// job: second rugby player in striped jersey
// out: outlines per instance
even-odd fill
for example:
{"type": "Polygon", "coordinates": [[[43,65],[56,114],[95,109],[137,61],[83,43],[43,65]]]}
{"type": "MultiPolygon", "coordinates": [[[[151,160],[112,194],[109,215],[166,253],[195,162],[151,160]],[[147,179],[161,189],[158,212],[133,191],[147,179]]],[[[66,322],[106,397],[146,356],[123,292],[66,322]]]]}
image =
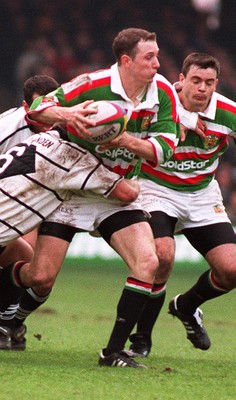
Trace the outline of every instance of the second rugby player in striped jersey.
{"type": "Polygon", "coordinates": [[[188,291],[172,299],[169,305],[169,312],[180,319],[186,328],[188,338],[196,348],[207,350],[210,346],[210,340],[202,323],[202,312],[198,307],[206,301],[226,294],[236,286],[236,237],[230,221],[225,211],[220,190],[215,175],[221,154],[227,149],[229,136],[236,140],[236,103],[216,92],[220,66],[218,60],[208,54],[200,53],[192,53],[184,61],[180,78],[179,104],[180,120],[188,129],[185,136],[173,153],[171,158],[154,168],[146,162],[142,163],[140,178],[141,189],[146,208],[152,215],[150,221],[154,234],[157,252],[160,262],[160,267],[155,281],[157,289],[155,297],[149,299],[138,323],[137,332],[130,337],[132,354],[147,356],[151,349],[151,333],[163,304],[165,296],[165,286],[173,266],[175,249],[174,234],[181,231],[196,250],[204,256],[209,265],[210,269],[202,274],[196,284],[188,291]],[[194,133],[197,123],[201,136],[194,133]]]}

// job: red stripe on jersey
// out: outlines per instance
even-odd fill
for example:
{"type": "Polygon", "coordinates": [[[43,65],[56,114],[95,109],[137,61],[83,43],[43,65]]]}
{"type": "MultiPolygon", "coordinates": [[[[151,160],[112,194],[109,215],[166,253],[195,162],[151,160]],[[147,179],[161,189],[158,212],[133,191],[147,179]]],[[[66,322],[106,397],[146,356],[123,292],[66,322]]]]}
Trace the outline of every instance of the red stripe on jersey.
{"type": "MultiPolygon", "coordinates": [[[[200,159],[209,159],[209,154],[199,154],[195,152],[186,151],[188,152],[177,153],[176,152],[172,158],[172,159],[180,161],[184,160],[188,160],[195,159],[193,160],[200,159]]],[[[218,147],[216,152],[218,153],[218,147]]],[[[213,154],[215,153],[211,153],[211,157],[213,154]]]]}
{"type": "Polygon", "coordinates": [[[186,152],[176,153],[175,152],[172,158],[179,161],[181,160],[198,159],[208,159],[214,155],[214,154],[219,153],[224,146],[228,145],[228,141],[227,136],[224,135],[223,139],[222,136],[222,135],[213,131],[208,130],[207,133],[209,134],[213,133],[214,135],[215,136],[220,137],[221,141],[220,143],[215,150],[210,152],[210,153],[205,154],[201,153],[197,153],[196,151],[191,151],[187,150],[186,152]]]}
{"type": "MultiPolygon", "coordinates": [[[[120,166],[116,166],[112,168],[108,167],[110,169],[114,172],[122,176],[124,176],[124,175],[129,173],[130,172],[134,169],[134,165],[131,165],[131,166],[123,168],[120,166]]],[[[104,163],[105,165],[105,162],[104,163]]]]}
{"type": "MultiPolygon", "coordinates": [[[[68,93],[65,94],[65,98],[67,102],[68,101],[72,100],[83,93],[101,86],[110,85],[111,78],[109,77],[103,77],[105,78],[98,79],[90,82],[86,82],[77,87],[68,93]]],[[[101,71],[96,71],[99,72],[101,71]]]]}
{"type": "Polygon", "coordinates": [[[83,84],[70,91],[69,92],[64,94],[65,98],[66,101],[68,102],[76,97],[77,97],[82,93],[89,90],[89,82],[87,82],[83,84]]]}
{"type": "MultiPolygon", "coordinates": [[[[106,76],[108,77],[104,77],[99,79],[94,79],[92,82],[92,87],[93,89],[101,86],[105,86],[110,85],[111,79],[111,77],[110,76],[106,76]]],[[[99,72],[98,70],[97,72],[99,72]]]]}
{"type": "Polygon", "coordinates": [[[217,100],[217,108],[220,108],[230,112],[234,114],[236,113],[236,106],[233,105],[219,100],[217,100]]]}
{"type": "Polygon", "coordinates": [[[163,89],[166,93],[170,99],[172,106],[172,117],[173,121],[178,122],[179,122],[179,119],[177,114],[176,99],[172,90],[168,85],[161,81],[157,81],[157,87],[163,89]]]}
{"type": "Polygon", "coordinates": [[[213,154],[218,154],[222,147],[224,147],[225,143],[221,143],[221,145],[217,147],[217,149],[213,152],[205,154],[200,154],[193,151],[192,152],[190,151],[179,153],[175,153],[172,159],[180,161],[185,160],[192,160],[190,159],[198,160],[196,159],[202,160],[200,159],[206,160],[213,157],[215,155],[213,154]]]}
{"type": "Polygon", "coordinates": [[[172,140],[167,137],[160,135],[158,135],[158,137],[162,137],[163,139],[169,146],[173,151],[175,150],[176,146],[173,140],[172,140]]]}
{"type": "Polygon", "coordinates": [[[184,183],[185,184],[195,184],[200,182],[210,175],[214,175],[215,174],[215,170],[210,173],[203,174],[196,176],[187,178],[186,176],[183,180],[183,178],[181,178],[158,171],[151,168],[146,164],[142,164],[142,165],[141,169],[145,172],[146,172],[162,180],[180,185],[184,183]]]}

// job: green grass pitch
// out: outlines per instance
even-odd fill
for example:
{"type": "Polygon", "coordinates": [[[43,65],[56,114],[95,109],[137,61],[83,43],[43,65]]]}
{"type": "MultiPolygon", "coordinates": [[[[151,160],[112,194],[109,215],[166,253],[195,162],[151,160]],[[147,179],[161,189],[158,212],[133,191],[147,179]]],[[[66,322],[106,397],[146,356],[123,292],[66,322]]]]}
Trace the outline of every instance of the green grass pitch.
{"type": "Polygon", "coordinates": [[[193,264],[192,267],[176,264],[167,288],[167,298],[153,336],[153,348],[149,357],[142,362],[152,368],[144,370],[98,367],[97,362],[100,349],[105,346],[112,328],[116,312],[116,306],[127,275],[127,269],[121,261],[97,259],[85,260],[67,258],[50,298],[41,308],[28,319],[27,348],[25,352],[14,352],[4,351],[0,352],[0,400],[7,400],[126,400],[236,400],[236,291],[202,305],[204,313],[204,323],[212,340],[212,347],[206,352],[194,348],[186,338],[185,331],[180,322],[167,313],[168,302],[171,297],[191,286],[207,265],[193,264]]]}

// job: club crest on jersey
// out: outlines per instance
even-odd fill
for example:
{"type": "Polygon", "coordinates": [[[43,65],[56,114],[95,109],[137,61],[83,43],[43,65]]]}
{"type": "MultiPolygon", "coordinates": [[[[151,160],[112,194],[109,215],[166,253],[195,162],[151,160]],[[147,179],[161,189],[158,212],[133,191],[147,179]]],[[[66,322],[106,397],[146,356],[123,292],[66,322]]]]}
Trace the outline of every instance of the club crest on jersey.
{"type": "Polygon", "coordinates": [[[153,120],[153,115],[146,115],[148,116],[144,116],[142,121],[141,128],[144,131],[148,130],[151,124],[152,118],[153,120]]]}
{"type": "Polygon", "coordinates": [[[215,205],[213,208],[215,213],[218,214],[225,212],[224,211],[223,207],[219,205],[215,205]]]}
{"type": "Polygon", "coordinates": [[[204,140],[204,148],[206,149],[210,149],[215,147],[218,141],[218,139],[215,135],[211,134],[211,135],[206,136],[204,140]]]}

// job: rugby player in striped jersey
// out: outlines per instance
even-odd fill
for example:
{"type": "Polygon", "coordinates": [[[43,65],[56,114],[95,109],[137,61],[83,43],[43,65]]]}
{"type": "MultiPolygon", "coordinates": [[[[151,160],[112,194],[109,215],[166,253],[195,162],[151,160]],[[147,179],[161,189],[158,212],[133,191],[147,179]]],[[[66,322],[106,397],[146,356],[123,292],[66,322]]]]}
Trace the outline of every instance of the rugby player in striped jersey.
{"type": "Polygon", "coordinates": [[[150,220],[155,239],[156,249],[160,262],[160,266],[156,276],[153,294],[144,308],[135,333],[130,338],[132,355],[147,356],[150,352],[152,343],[151,334],[165,299],[165,287],[174,263],[175,247],[174,234],[179,232],[183,233],[191,244],[205,259],[209,265],[209,269],[201,275],[195,285],[184,293],[176,296],[169,302],[169,312],[181,320],[186,330],[187,337],[197,349],[207,350],[210,346],[210,339],[202,323],[202,312],[198,307],[207,301],[226,294],[236,287],[236,236],[223,204],[220,189],[215,177],[221,154],[227,149],[229,137],[236,139],[236,107],[235,102],[216,92],[220,67],[219,61],[212,56],[204,53],[191,53],[184,61],[179,80],[180,91],[178,89],[180,120],[187,129],[181,141],[170,159],[153,168],[150,164],[143,161],[139,181],[145,206],[152,216],[150,220]],[[199,136],[193,131],[198,130],[199,136]]]}
{"type": "MultiPolygon", "coordinates": [[[[179,139],[179,121],[176,109],[177,97],[171,84],[161,75],[156,73],[160,65],[158,60],[159,50],[155,34],[142,29],[134,28],[128,28],[118,33],[113,42],[113,52],[117,62],[109,68],[80,76],[63,85],[52,94],[36,99],[31,110],[28,114],[28,120],[32,123],[50,124],[55,122],[68,123],[78,132],[78,137],[70,135],[71,140],[90,150],[94,154],[111,170],[123,176],[131,176],[138,173],[141,159],[146,159],[152,166],[165,162],[170,158],[179,139]],[[126,111],[128,116],[127,129],[121,136],[110,144],[104,147],[85,141],[86,133],[78,123],[76,115],[76,108],[81,101],[90,100],[109,100],[121,105],[126,111]]],[[[64,208],[64,214],[59,208],[50,222],[59,222],[66,217],[66,211],[73,211],[74,223],[81,226],[82,212],[87,216],[85,230],[89,230],[92,226],[96,227],[101,235],[121,256],[129,267],[130,275],[127,279],[117,307],[118,313],[111,336],[105,349],[101,352],[98,365],[124,367],[141,367],[123,353],[123,349],[144,305],[151,294],[154,279],[158,265],[158,259],[156,255],[152,232],[146,216],[142,208],[133,210],[129,206],[125,208],[105,204],[105,202],[97,199],[89,199],[85,194],[84,201],[73,201],[64,208]],[[94,213],[89,215],[91,208],[94,213]]],[[[30,272],[24,265],[20,273],[22,279],[25,283],[30,272]]]]}

